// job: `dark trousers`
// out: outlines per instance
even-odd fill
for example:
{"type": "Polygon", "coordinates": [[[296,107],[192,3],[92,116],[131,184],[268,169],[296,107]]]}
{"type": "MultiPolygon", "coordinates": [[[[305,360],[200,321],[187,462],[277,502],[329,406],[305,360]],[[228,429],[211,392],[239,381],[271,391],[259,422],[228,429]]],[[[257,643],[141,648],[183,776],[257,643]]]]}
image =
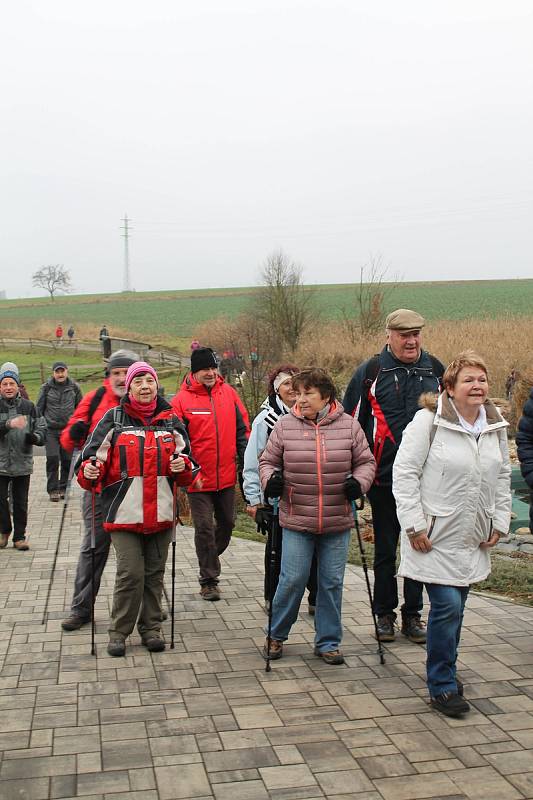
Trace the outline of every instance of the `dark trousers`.
{"type": "MultiPolygon", "coordinates": [[[[84,491],[82,497],[82,512],[84,524],[84,530],[76,572],[71,610],[72,614],[88,620],[91,616],[92,582],[92,562],[91,543],[92,521],[92,495],[90,491],[84,491]]],[[[98,593],[102,576],[107,560],[110,548],[111,538],[110,534],[103,529],[102,523],[101,496],[95,493],[95,598],[98,593]]]]}
{"type": "MultiPolygon", "coordinates": [[[[264,597],[265,601],[270,602],[274,596],[278,585],[281,567],[282,547],[282,536],[280,529],[278,539],[275,560],[271,564],[272,532],[269,532],[265,548],[265,554],[264,563],[265,567],[264,590],[264,597]]],[[[317,586],[318,582],[317,573],[317,557],[315,551],[312,561],[308,580],[306,585],[308,592],[308,603],[316,607],[317,586]]]]}
{"type": "Polygon", "coordinates": [[[219,557],[227,548],[230,542],[235,520],[235,491],[233,486],[219,491],[203,492],[192,492],[188,494],[188,498],[195,531],[195,546],[199,564],[199,581],[201,586],[217,584],[221,569],[219,557]]]}
{"type": "MultiPolygon", "coordinates": [[[[398,605],[398,592],[396,574],[396,562],[397,548],[400,532],[400,525],[397,518],[396,505],[391,487],[373,485],[367,494],[372,510],[374,534],[374,609],[377,616],[393,615],[398,605]]],[[[424,584],[405,577],[404,582],[404,603],[401,609],[402,617],[419,615],[423,605],[422,593],[424,584]]]]}
{"type": "Polygon", "coordinates": [[[161,624],[162,616],[161,599],[163,591],[165,567],[172,531],[168,529],[154,534],[142,534],[125,530],[113,531],[111,537],[116,556],[116,575],[109,635],[111,640],[124,640],[132,633],[136,622],[138,631],[143,640],[161,636],[161,624]]]}
{"type": "Polygon", "coordinates": [[[70,456],[60,445],[60,440],[61,430],[53,429],[48,429],[46,436],[46,461],[47,483],[47,492],[50,493],[58,491],[64,492],[66,488],[68,478],[70,463],[70,456]]]}
{"type": "Polygon", "coordinates": [[[26,531],[27,521],[28,496],[30,481],[30,475],[12,477],[4,475],[0,475],[0,533],[5,534],[11,534],[13,531],[13,541],[24,540],[26,531]],[[13,505],[13,522],[12,522],[9,504],[9,486],[11,482],[13,505]]]}

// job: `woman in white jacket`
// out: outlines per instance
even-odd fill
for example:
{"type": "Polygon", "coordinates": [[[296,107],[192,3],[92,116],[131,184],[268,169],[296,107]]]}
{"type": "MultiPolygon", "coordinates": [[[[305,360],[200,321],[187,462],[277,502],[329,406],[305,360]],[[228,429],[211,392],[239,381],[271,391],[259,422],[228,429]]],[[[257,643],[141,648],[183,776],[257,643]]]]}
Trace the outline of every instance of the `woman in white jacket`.
{"type": "Polygon", "coordinates": [[[399,575],[425,583],[431,605],[427,633],[427,681],[432,707],[449,716],[459,716],[471,708],[462,695],[462,686],[456,675],[457,652],[465,604],[470,585],[486,579],[490,572],[489,549],[508,533],[511,512],[510,469],[505,421],[488,397],[487,369],[483,359],[472,351],[466,351],[458,356],[447,368],[443,376],[444,390],[441,395],[422,395],[422,408],[404,431],[393,469],[393,490],[402,531],[399,575]]]}

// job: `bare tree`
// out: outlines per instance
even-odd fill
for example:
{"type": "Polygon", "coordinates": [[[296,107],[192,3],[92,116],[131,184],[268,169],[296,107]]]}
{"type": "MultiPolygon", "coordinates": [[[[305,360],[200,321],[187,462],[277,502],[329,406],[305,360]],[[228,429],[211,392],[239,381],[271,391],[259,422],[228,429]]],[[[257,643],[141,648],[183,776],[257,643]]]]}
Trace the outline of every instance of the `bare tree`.
{"type": "Polygon", "coordinates": [[[32,280],[33,286],[45,289],[50,295],[52,301],[54,301],[54,296],[58,291],[67,292],[71,291],[71,280],[69,271],[65,269],[63,265],[52,265],[44,266],[32,275],[32,280]]]}
{"type": "Polygon", "coordinates": [[[380,331],[383,327],[386,314],[386,301],[397,287],[399,280],[397,275],[393,276],[391,281],[387,280],[389,269],[383,262],[381,254],[370,256],[368,263],[360,268],[360,278],[353,297],[353,301],[349,307],[344,307],[341,311],[343,329],[352,344],[357,344],[362,335],[371,335],[380,331]]]}
{"type": "Polygon", "coordinates": [[[281,356],[283,350],[287,348],[292,354],[296,349],[303,333],[309,327],[316,316],[314,305],[314,290],[303,285],[303,268],[291,260],[280,250],[269,255],[261,271],[262,287],[258,295],[257,314],[269,324],[279,343],[277,357],[281,356]]]}
{"type": "Polygon", "coordinates": [[[224,376],[239,392],[252,419],[257,414],[266,392],[266,378],[274,361],[277,343],[271,327],[255,313],[247,313],[232,319],[221,317],[209,321],[195,330],[196,338],[214,348],[221,359],[221,371],[224,376]]]}

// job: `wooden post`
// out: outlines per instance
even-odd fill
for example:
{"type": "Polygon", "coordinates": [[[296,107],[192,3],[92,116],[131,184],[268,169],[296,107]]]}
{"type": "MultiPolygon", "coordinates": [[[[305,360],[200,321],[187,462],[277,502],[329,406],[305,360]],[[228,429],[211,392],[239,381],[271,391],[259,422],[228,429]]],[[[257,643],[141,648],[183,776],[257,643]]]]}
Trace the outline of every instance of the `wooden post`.
{"type": "Polygon", "coordinates": [[[41,383],[45,383],[45,374],[44,365],[41,361],[40,363],[40,367],[41,383]]]}

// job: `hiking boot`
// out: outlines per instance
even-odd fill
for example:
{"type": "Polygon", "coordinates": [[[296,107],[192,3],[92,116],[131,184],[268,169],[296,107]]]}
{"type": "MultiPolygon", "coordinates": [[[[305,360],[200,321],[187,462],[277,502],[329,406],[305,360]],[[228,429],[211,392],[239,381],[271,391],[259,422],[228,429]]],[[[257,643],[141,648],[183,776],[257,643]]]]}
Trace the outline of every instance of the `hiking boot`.
{"type": "Polygon", "coordinates": [[[344,663],[344,657],[341,651],[337,649],[329,651],[325,651],[321,652],[315,646],[314,650],[314,654],[322,659],[326,664],[333,665],[339,665],[344,663]]]}
{"type": "Polygon", "coordinates": [[[467,701],[457,693],[449,692],[445,692],[437,696],[430,698],[430,703],[433,708],[443,714],[450,717],[458,717],[470,710],[470,707],[467,701]]]}
{"type": "Polygon", "coordinates": [[[380,642],[391,642],[395,640],[395,629],[394,625],[395,621],[395,617],[392,613],[388,615],[384,615],[377,618],[377,629],[380,642]]]}
{"type": "Polygon", "coordinates": [[[424,644],[426,641],[426,631],[425,624],[418,615],[407,616],[402,619],[401,633],[414,643],[424,644]]]}
{"type": "Polygon", "coordinates": [[[68,631],[74,631],[80,629],[83,625],[87,624],[91,621],[90,618],[81,617],[75,614],[71,614],[70,616],[66,618],[61,622],[61,626],[63,630],[68,631]]]}
{"type": "Polygon", "coordinates": [[[6,547],[8,543],[9,539],[9,534],[0,534],[0,548],[2,549],[6,547]]]}
{"type": "Polygon", "coordinates": [[[27,543],[26,539],[21,539],[13,542],[13,544],[14,548],[20,551],[28,551],[30,548],[29,544],[27,543]]]}
{"type": "Polygon", "coordinates": [[[203,599],[207,601],[216,601],[220,600],[220,592],[216,584],[209,584],[201,587],[200,593],[203,599]]]}
{"type": "Polygon", "coordinates": [[[125,640],[110,640],[107,646],[107,651],[110,656],[117,657],[121,657],[125,656],[125,640]]]}
{"type": "Polygon", "coordinates": [[[460,697],[463,697],[464,693],[464,686],[461,680],[456,677],[457,693],[460,697]]]}
{"type": "MultiPolygon", "coordinates": [[[[269,656],[270,660],[277,660],[282,658],[283,652],[283,642],[270,638],[270,651],[269,656]]],[[[264,659],[267,660],[268,656],[268,638],[267,638],[263,647],[262,654],[264,659]]]]}
{"type": "Polygon", "coordinates": [[[51,502],[59,502],[60,500],[60,494],[58,491],[54,491],[49,494],[49,498],[51,502]]]}
{"type": "Polygon", "coordinates": [[[309,602],[308,605],[308,614],[311,616],[315,616],[316,610],[316,604],[309,602]]]}
{"type": "Polygon", "coordinates": [[[165,650],[166,646],[165,641],[161,637],[157,636],[152,636],[142,640],[143,647],[144,645],[148,651],[153,652],[161,652],[165,650]]]}

